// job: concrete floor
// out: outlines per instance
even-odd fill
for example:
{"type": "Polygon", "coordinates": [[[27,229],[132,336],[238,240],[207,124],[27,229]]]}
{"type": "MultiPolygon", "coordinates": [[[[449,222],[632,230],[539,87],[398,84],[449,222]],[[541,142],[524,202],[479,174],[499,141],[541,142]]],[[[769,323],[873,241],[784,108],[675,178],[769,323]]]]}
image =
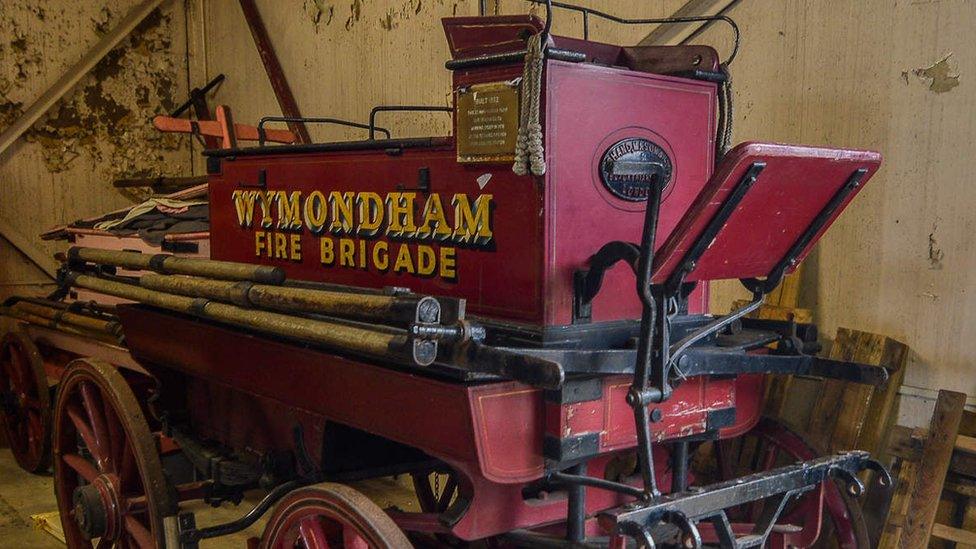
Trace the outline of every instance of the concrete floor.
{"type": "MultiPolygon", "coordinates": [[[[56,511],[57,507],[53,489],[53,475],[30,475],[18,467],[9,449],[3,448],[0,452],[0,548],[11,548],[64,549],[64,544],[53,536],[35,527],[31,515],[56,511]]],[[[358,483],[354,486],[383,507],[394,505],[405,511],[418,511],[415,497],[407,477],[401,477],[397,479],[389,478],[358,483]]],[[[198,526],[206,526],[236,519],[248,510],[260,497],[260,492],[249,496],[239,507],[227,504],[215,510],[201,502],[193,505],[182,505],[181,510],[191,510],[195,512],[198,526]]],[[[266,521],[261,520],[244,532],[229,536],[202,542],[201,548],[244,548],[249,537],[260,537],[266,521]]]]}

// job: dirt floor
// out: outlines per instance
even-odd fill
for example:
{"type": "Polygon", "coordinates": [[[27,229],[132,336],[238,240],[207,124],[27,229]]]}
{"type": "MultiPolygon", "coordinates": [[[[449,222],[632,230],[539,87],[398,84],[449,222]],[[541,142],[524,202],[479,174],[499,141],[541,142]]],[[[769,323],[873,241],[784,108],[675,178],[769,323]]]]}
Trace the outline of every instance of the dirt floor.
{"type": "MultiPolygon", "coordinates": [[[[9,449],[2,448],[0,452],[0,548],[27,547],[41,549],[55,549],[64,547],[64,543],[35,525],[32,515],[55,512],[57,507],[53,489],[53,479],[51,475],[31,475],[18,468],[9,449]]],[[[404,510],[417,510],[413,492],[406,477],[396,479],[390,478],[357,483],[355,487],[370,497],[382,507],[394,505],[404,510]]],[[[241,516],[257,501],[261,494],[256,492],[238,506],[227,504],[216,510],[203,504],[181,506],[181,510],[191,510],[195,512],[198,526],[205,526],[233,520],[241,516]]],[[[248,537],[260,537],[265,524],[263,519],[244,532],[214,540],[206,540],[200,544],[202,548],[244,548],[248,537]]]]}

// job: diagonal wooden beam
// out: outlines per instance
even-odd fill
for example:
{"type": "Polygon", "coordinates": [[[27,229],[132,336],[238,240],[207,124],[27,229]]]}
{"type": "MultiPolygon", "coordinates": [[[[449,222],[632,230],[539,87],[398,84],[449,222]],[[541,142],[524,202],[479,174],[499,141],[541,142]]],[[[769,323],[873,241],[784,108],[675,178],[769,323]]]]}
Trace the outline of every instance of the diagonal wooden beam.
{"type": "Polygon", "coordinates": [[[35,241],[25,236],[7,220],[0,218],[0,236],[2,236],[36,265],[40,270],[53,279],[57,277],[58,262],[52,257],[50,253],[37,245],[35,241]]]}
{"type": "Polygon", "coordinates": [[[131,10],[119,24],[107,34],[56,82],[41,95],[23,114],[0,135],[0,155],[10,146],[62,97],[109,52],[120,42],[155,9],[161,4],[163,0],[145,0],[131,10]]]}
{"type": "Polygon", "coordinates": [[[966,400],[966,394],[950,391],[940,390],[919,465],[919,473],[910,497],[909,511],[904,525],[899,547],[905,549],[928,547],[936,517],[944,482],[949,468],[959,429],[966,400]]]}
{"type": "MultiPolygon", "coordinates": [[[[640,41],[638,45],[670,45],[681,44],[695,34],[708,23],[661,24],[656,27],[644,38],[640,41]]],[[[688,17],[721,14],[739,0],[688,0],[685,4],[673,13],[670,17],[688,17]]]]}
{"type": "MultiPolygon", "coordinates": [[[[268,33],[254,0],[239,0],[244,15],[282,113],[287,118],[301,118],[301,114],[288,82],[284,74],[268,33]]],[[[312,142],[304,122],[289,122],[288,127],[297,137],[299,143],[307,144],[312,142]]]]}

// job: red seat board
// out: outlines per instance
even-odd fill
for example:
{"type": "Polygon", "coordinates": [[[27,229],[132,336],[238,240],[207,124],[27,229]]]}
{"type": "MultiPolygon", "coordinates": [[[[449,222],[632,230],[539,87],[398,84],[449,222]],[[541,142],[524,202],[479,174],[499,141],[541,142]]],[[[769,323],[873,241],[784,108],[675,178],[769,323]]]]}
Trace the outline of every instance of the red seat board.
{"type": "Polygon", "coordinates": [[[855,171],[862,168],[867,170],[859,185],[842,203],[801,253],[798,260],[806,256],[822,235],[880,166],[881,154],[867,151],[748,142],[739,145],[728,153],[655,258],[654,283],[663,283],[675,271],[710,221],[750,167],[757,162],[764,162],[766,166],[690,273],[685,278],[685,282],[766,276],[786,254],[831,199],[845,184],[855,171]]]}

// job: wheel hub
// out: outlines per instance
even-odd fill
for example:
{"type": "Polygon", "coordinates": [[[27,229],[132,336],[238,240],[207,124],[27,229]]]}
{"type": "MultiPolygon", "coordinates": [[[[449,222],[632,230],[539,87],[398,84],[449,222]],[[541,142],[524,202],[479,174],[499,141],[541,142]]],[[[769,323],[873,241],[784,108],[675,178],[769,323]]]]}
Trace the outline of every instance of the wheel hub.
{"type": "Polygon", "coordinates": [[[121,517],[120,508],[118,504],[117,484],[109,475],[103,475],[98,477],[90,484],[80,486],[75,489],[73,495],[73,510],[74,518],[82,534],[89,540],[96,538],[114,539],[121,530],[121,517]]]}

